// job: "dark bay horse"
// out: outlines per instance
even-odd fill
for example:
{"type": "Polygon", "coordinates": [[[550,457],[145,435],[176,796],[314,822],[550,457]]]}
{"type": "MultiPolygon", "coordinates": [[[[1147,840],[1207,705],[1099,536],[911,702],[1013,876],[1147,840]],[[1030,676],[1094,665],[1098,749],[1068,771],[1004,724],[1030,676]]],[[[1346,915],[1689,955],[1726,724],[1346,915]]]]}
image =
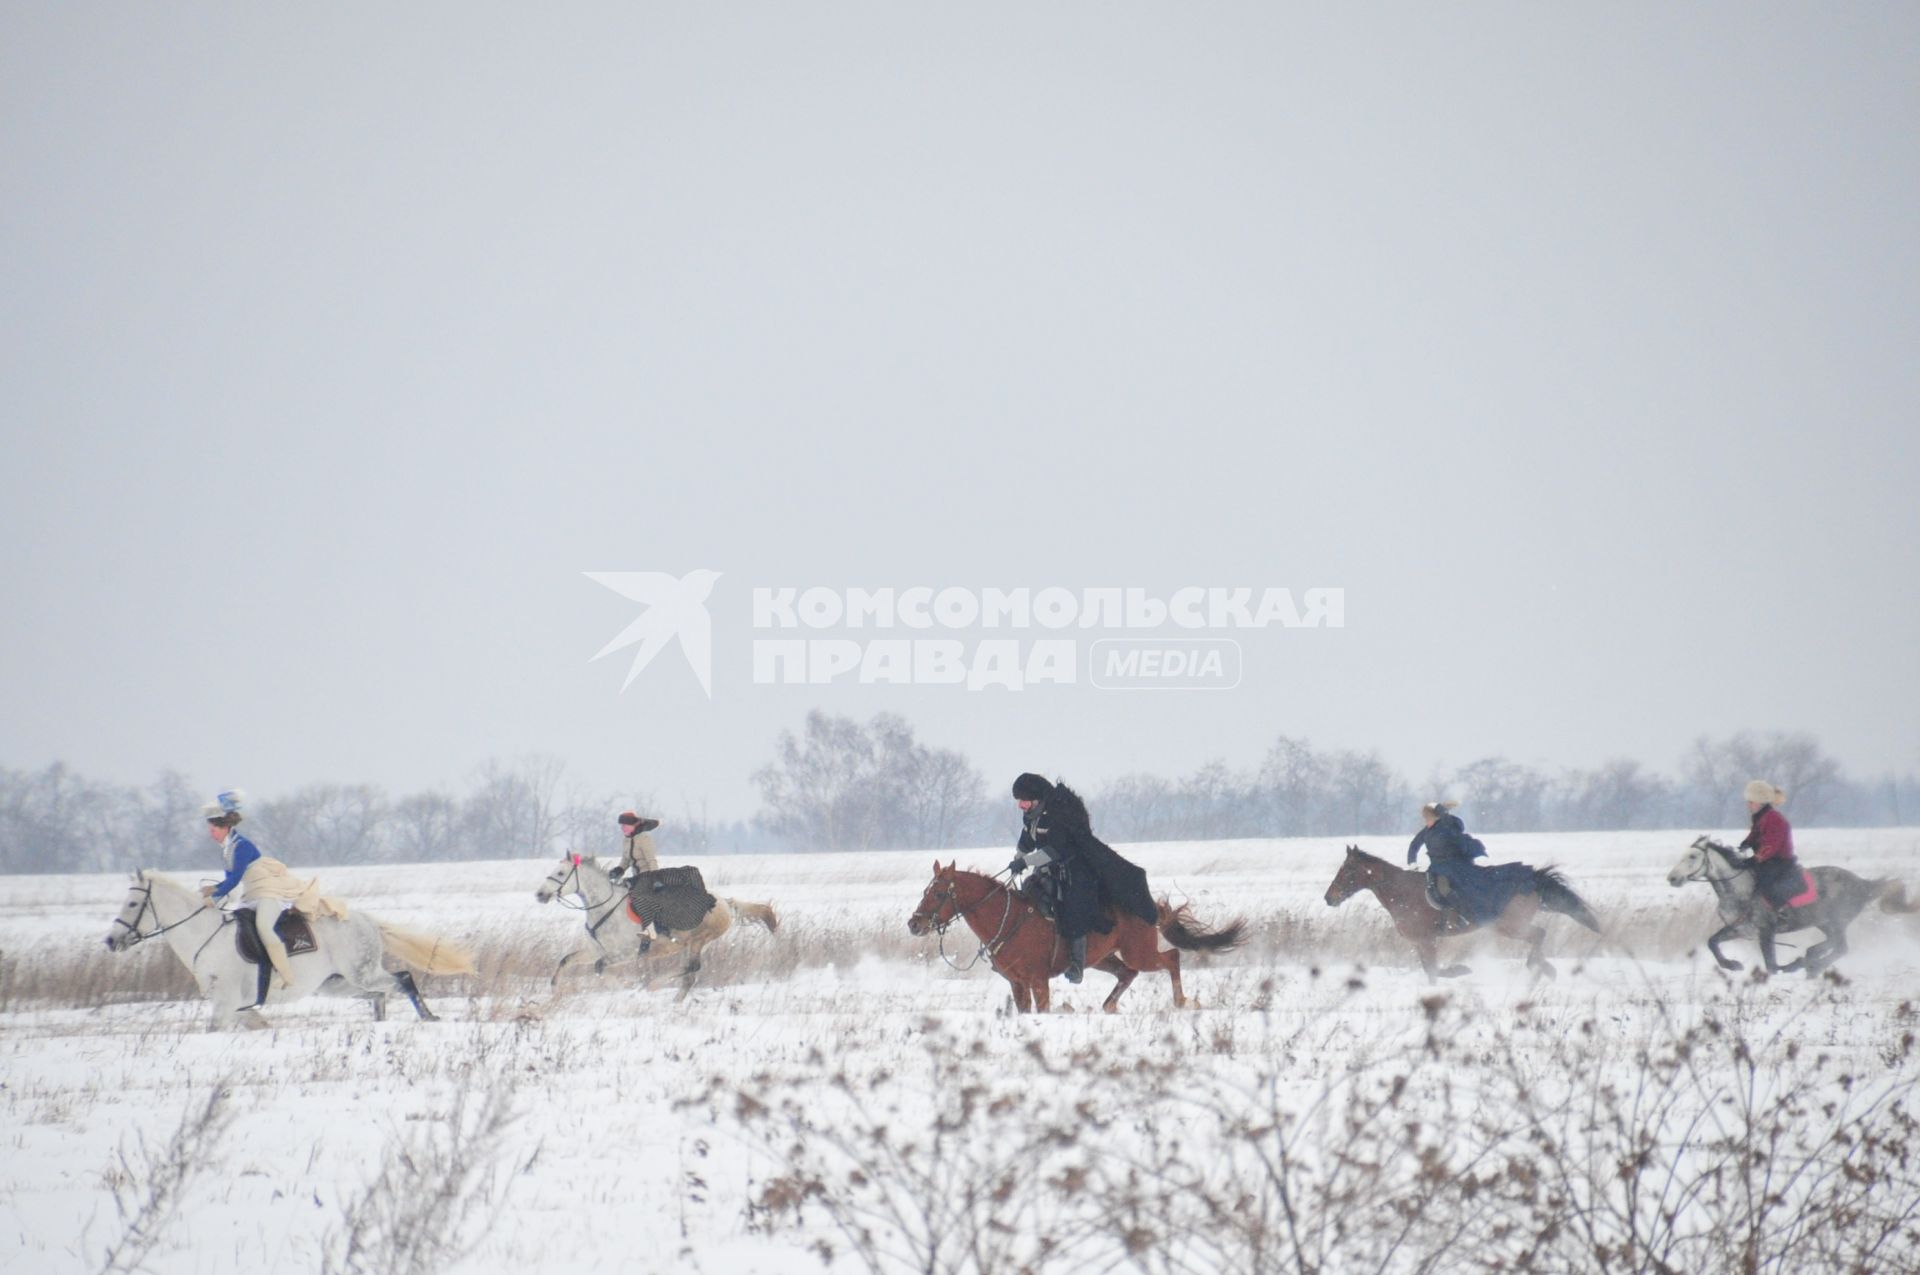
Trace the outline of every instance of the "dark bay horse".
{"type": "Polygon", "coordinates": [[[1743,964],[1724,955],[1719,945],[1725,940],[1755,934],[1768,973],[1804,971],[1812,977],[1827,968],[1848,950],[1846,927],[1876,898],[1885,912],[1906,913],[1920,911],[1920,903],[1908,903],[1904,886],[1890,878],[1865,879],[1838,867],[1822,866],[1805,869],[1814,880],[1816,899],[1782,913],[1757,897],[1752,858],[1705,835],[1697,838],[1668,874],[1669,885],[1677,887],[1693,881],[1707,881],[1716,893],[1722,927],[1707,939],[1708,948],[1722,969],[1740,972],[1743,964]],[[1776,960],[1775,935],[1803,929],[1818,929],[1824,937],[1793,962],[1781,967],[1776,960]]]}
{"type": "MultiPolygon", "coordinates": [[[[1469,967],[1456,963],[1441,968],[1437,963],[1437,939],[1478,929],[1479,925],[1455,911],[1435,909],[1426,898],[1426,874],[1397,866],[1349,845],[1344,862],[1324,896],[1328,906],[1338,906],[1360,890],[1371,890],[1386,909],[1398,933],[1413,944],[1429,981],[1471,973],[1469,967]]],[[[1515,897],[1491,924],[1496,933],[1530,944],[1526,964],[1537,972],[1552,978],[1557,972],[1541,953],[1546,931],[1532,922],[1541,908],[1566,915],[1597,933],[1601,928],[1591,912],[1555,867],[1533,869],[1531,888],[1515,897]]]]}
{"type": "MultiPolygon", "coordinates": [[[[932,878],[907,926],[915,936],[944,931],[956,918],[963,919],[981,942],[994,970],[1010,982],[1017,1012],[1050,1010],[1049,979],[1065,971],[1067,945],[1057,937],[1055,927],[1024,894],[1003,881],[936,861],[932,878]]],[[[1086,967],[1114,975],[1116,984],[1103,1003],[1103,1010],[1113,1013],[1122,994],[1140,972],[1165,970],[1171,978],[1175,1007],[1186,1005],[1180,972],[1180,951],[1222,952],[1242,944],[1247,923],[1241,918],[1213,931],[1196,924],[1187,905],[1172,909],[1164,899],[1157,901],[1158,921],[1152,925],[1134,914],[1116,911],[1110,932],[1088,934],[1086,967]]]]}

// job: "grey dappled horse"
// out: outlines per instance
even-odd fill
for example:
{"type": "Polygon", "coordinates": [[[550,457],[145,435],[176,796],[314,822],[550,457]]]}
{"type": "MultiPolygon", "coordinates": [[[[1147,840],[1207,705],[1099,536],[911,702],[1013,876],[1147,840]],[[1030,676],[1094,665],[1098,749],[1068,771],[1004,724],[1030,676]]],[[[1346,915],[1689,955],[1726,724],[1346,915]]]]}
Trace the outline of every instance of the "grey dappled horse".
{"type": "Polygon", "coordinates": [[[1920,909],[1920,904],[1907,904],[1904,886],[1890,878],[1865,879],[1839,867],[1821,866],[1807,869],[1814,879],[1818,896],[1813,903],[1779,912],[1758,895],[1753,858],[1706,835],[1697,838],[1666,876],[1671,886],[1678,887],[1693,881],[1707,881],[1715,890],[1722,927],[1707,939],[1708,948],[1721,968],[1738,972],[1744,965],[1722,953],[1721,943],[1732,938],[1755,935],[1768,973],[1802,970],[1811,976],[1830,966],[1848,950],[1846,928],[1866,906],[1878,898],[1883,911],[1906,914],[1920,909]],[[1818,929],[1824,937],[1800,958],[1782,967],[1775,958],[1775,935],[1805,929],[1818,929]]]}

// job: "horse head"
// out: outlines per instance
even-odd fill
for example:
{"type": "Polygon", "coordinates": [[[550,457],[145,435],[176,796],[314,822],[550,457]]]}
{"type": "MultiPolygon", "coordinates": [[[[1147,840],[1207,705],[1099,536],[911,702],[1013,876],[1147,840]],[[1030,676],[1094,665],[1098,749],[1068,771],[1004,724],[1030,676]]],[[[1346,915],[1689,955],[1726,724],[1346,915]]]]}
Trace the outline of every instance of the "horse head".
{"type": "Polygon", "coordinates": [[[130,874],[131,885],[121,907],[114,919],[105,943],[109,950],[116,952],[127,950],[143,938],[151,936],[158,929],[157,920],[154,928],[143,931],[141,927],[144,920],[150,915],[153,885],[145,869],[139,869],[130,874]]]}
{"type": "Polygon", "coordinates": [[[908,920],[908,931],[915,936],[923,936],[931,931],[944,931],[958,913],[958,879],[954,861],[942,866],[936,858],[933,868],[933,877],[924,891],[918,907],[908,920]]]}
{"type": "Polygon", "coordinates": [[[1669,886],[1677,887],[1696,881],[1713,881],[1718,875],[1722,880],[1728,873],[1715,874],[1713,860],[1716,855],[1730,869],[1739,869],[1749,866],[1734,849],[1719,842],[1710,835],[1703,834],[1695,839],[1667,875],[1669,886]]]}
{"type": "Polygon", "coordinates": [[[1346,849],[1346,857],[1325,895],[1325,902],[1330,906],[1338,906],[1356,893],[1373,885],[1379,880],[1385,865],[1382,861],[1350,844],[1346,849]]]}
{"type": "Polygon", "coordinates": [[[571,890],[578,893],[583,862],[592,862],[574,851],[563,855],[560,863],[545,879],[536,891],[536,900],[541,903],[551,902],[554,898],[571,890]]]}

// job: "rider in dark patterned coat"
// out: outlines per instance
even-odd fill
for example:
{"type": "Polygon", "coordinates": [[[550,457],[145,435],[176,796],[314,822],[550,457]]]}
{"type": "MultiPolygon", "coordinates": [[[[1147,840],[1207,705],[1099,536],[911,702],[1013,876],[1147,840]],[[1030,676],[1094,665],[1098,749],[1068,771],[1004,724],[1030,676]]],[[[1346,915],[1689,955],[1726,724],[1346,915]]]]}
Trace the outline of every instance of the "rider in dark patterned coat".
{"type": "Polygon", "coordinates": [[[1016,875],[1031,868],[1037,873],[1025,888],[1050,899],[1057,933],[1069,944],[1065,978],[1077,984],[1083,977],[1088,933],[1109,931],[1113,923],[1104,915],[1110,908],[1132,912],[1153,924],[1158,915],[1143,870],[1126,860],[1093,834],[1085,803],[1065,784],[1055,784],[1028,772],[1015,779],[1012,792],[1023,812],[1023,828],[1015,858],[1008,867],[1016,875]]]}

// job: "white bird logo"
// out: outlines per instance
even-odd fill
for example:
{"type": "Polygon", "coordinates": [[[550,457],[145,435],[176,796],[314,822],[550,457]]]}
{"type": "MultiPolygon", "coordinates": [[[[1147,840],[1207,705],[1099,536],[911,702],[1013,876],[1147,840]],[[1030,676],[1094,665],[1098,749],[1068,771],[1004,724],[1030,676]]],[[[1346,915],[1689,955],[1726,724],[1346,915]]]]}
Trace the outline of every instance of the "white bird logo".
{"type": "Polygon", "coordinates": [[[591,658],[596,660],[635,643],[640,643],[621,689],[625,691],[670,639],[676,638],[709,700],[711,696],[711,621],[705,604],[720,573],[702,568],[679,578],[663,572],[588,572],[583,574],[630,600],[644,604],[647,609],[591,658]]]}

